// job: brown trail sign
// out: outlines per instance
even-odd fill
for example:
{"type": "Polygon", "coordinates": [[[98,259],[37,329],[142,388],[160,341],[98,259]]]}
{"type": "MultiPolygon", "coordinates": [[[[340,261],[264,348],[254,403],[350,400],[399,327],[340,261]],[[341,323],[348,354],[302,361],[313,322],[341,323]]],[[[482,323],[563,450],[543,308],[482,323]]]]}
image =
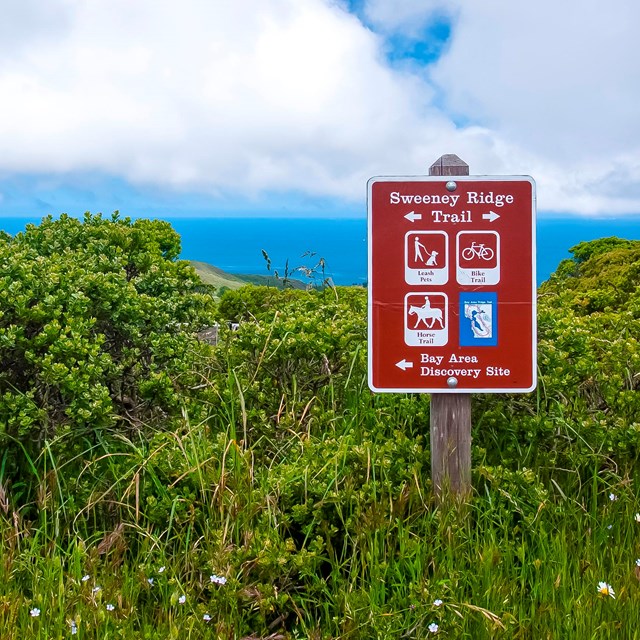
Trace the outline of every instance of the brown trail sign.
{"type": "Polygon", "coordinates": [[[529,392],[536,386],[535,306],[535,190],[532,178],[521,176],[469,176],[468,166],[455,155],[445,155],[432,165],[429,177],[374,177],[368,183],[369,234],[369,386],[376,392],[431,392],[432,479],[437,495],[446,488],[459,496],[470,493],[470,414],[470,392],[529,392]]]}

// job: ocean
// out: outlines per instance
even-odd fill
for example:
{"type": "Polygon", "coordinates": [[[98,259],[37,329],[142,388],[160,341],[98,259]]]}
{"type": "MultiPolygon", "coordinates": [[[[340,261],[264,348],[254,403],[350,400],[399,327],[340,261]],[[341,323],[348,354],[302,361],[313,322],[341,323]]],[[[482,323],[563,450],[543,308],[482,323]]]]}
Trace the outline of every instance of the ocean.
{"type": "MultiPolygon", "coordinates": [[[[290,267],[304,266],[313,267],[320,257],[324,258],[327,274],[338,284],[364,284],[367,280],[367,219],[241,219],[172,219],[172,224],[182,237],[184,258],[209,262],[227,272],[268,274],[262,250],[267,252],[274,267],[281,273],[287,260],[290,267]],[[315,256],[303,256],[307,252],[315,252],[315,256]]],[[[640,240],[640,217],[608,219],[560,218],[538,218],[537,223],[537,284],[549,278],[563,259],[570,257],[570,248],[583,241],[612,236],[628,239],[640,240]]]]}
{"type": "MultiPolygon", "coordinates": [[[[290,272],[300,266],[314,268],[322,257],[325,263],[325,276],[331,277],[339,285],[364,284],[367,280],[367,219],[203,218],[167,218],[182,238],[182,258],[207,262],[227,272],[269,275],[262,251],[266,251],[271,261],[271,274],[275,268],[282,275],[288,260],[290,272]]],[[[614,219],[550,218],[539,217],[537,221],[537,284],[549,278],[562,259],[570,257],[569,249],[580,242],[610,236],[640,240],[640,215],[614,219]]],[[[40,219],[30,218],[0,218],[0,228],[11,234],[21,231],[28,222],[38,223],[40,219]]]]}

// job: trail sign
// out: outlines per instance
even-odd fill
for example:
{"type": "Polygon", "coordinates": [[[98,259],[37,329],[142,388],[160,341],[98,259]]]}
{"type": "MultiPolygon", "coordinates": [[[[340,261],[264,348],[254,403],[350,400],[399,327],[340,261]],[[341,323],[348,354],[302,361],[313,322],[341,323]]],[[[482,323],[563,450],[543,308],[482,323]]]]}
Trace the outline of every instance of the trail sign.
{"type": "Polygon", "coordinates": [[[369,295],[369,385],[373,391],[444,393],[505,392],[528,392],[536,387],[535,182],[528,176],[456,176],[452,177],[375,177],[368,182],[369,295]]]}

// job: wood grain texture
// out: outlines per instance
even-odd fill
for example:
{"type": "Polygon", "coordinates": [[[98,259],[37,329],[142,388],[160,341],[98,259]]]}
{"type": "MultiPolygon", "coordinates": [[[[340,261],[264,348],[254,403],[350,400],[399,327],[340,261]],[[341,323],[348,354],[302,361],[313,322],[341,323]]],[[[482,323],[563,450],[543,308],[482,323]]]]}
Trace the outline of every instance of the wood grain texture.
{"type": "MultiPolygon", "coordinates": [[[[439,498],[449,494],[463,498],[471,494],[471,394],[446,393],[448,394],[431,394],[430,417],[431,468],[434,493],[439,498]]],[[[429,171],[430,176],[446,176],[469,175],[469,166],[455,154],[445,154],[432,164],[429,171]]]]}
{"type": "Polygon", "coordinates": [[[442,156],[432,164],[429,171],[429,175],[434,176],[446,176],[469,175],[469,165],[462,160],[455,154],[446,154],[442,156]]]}
{"type": "Polygon", "coordinates": [[[438,496],[450,493],[457,496],[465,496],[471,493],[471,394],[431,394],[430,426],[431,460],[432,481],[435,493],[438,496]]]}

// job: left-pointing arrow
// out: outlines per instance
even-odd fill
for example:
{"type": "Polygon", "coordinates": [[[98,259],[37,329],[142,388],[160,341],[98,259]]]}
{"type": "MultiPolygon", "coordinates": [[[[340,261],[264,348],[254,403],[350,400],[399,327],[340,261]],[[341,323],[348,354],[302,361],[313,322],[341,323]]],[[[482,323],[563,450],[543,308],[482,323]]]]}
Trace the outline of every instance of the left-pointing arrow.
{"type": "Polygon", "coordinates": [[[413,211],[412,211],[407,214],[404,217],[411,222],[413,222],[416,220],[421,220],[422,218],[422,214],[418,214],[413,211]]]}
{"type": "Polygon", "coordinates": [[[413,368],[413,362],[406,361],[405,359],[404,359],[400,361],[394,366],[396,366],[404,371],[409,368],[413,368]]]}

